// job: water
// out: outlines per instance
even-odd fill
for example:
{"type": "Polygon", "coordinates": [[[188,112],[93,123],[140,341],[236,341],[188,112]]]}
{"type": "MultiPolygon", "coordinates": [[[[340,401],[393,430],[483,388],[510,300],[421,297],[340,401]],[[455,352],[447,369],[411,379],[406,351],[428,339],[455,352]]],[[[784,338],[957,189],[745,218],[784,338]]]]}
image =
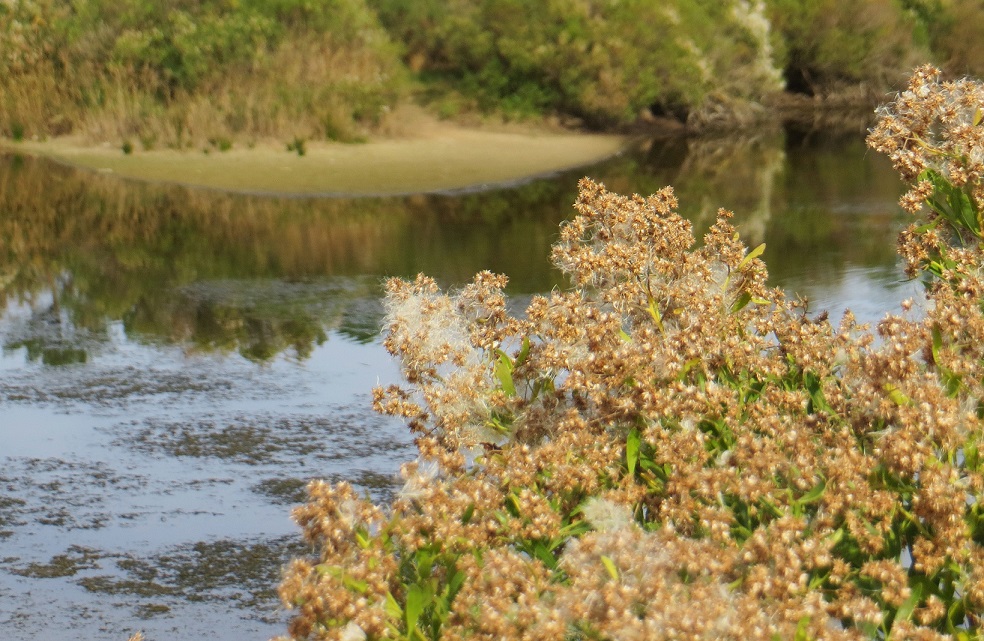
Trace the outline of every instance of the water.
{"type": "Polygon", "coordinates": [[[370,388],[398,380],[397,368],[379,344],[381,278],[427,272],[446,286],[461,285],[482,268],[509,274],[514,305],[564,283],[546,260],[559,223],[571,214],[578,177],[588,173],[616,191],[648,193],[671,183],[699,235],[713,222],[717,207],[731,208],[749,247],[765,242],[772,283],[811,300],[811,310],[830,309],[835,320],[849,306],[862,320],[876,321],[919,290],[902,280],[893,248],[903,220],[895,203],[903,188],[885,161],[865,150],[860,134],[831,137],[788,133],[740,140],[653,141],[597,166],[516,187],[488,192],[381,199],[268,199],[121,181],[17,156],[0,159],[0,632],[13,641],[62,638],[123,639],[139,628],[151,640],[174,638],[263,639],[282,632],[288,614],[279,609],[274,591],[282,562],[304,550],[288,514],[309,478],[349,479],[380,501],[393,494],[399,465],[414,455],[404,427],[369,411],[370,388]]]}

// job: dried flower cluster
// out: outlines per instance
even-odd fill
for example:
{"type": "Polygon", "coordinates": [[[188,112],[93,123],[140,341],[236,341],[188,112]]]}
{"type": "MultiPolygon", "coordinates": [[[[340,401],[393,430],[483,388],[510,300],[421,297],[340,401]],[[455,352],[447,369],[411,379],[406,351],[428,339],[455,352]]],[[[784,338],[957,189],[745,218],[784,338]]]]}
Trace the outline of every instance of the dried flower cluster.
{"type": "MultiPolygon", "coordinates": [[[[402,361],[407,386],[375,391],[378,410],[406,417],[419,436],[420,459],[404,466],[405,488],[386,512],[370,505],[345,485],[311,484],[311,502],[295,514],[319,557],[292,563],[280,588],[284,603],[298,611],[289,629],[292,639],[523,640],[608,639],[935,639],[984,637],[984,482],[980,452],[984,390],[984,286],[980,245],[947,248],[947,236],[935,235],[934,257],[947,263],[929,284],[926,317],[888,316],[877,325],[877,338],[847,315],[836,325],[767,287],[761,248],[747,250],[722,210],[699,249],[669,187],[647,198],[618,196],[585,178],[572,221],[564,226],[552,259],[571,279],[572,289],[534,298],[521,319],[507,313],[504,277],[484,273],[455,295],[442,294],[430,278],[388,283],[388,349],[402,361]]],[[[910,181],[936,161],[941,185],[957,178],[949,155],[914,160],[913,135],[938,147],[969,140],[961,119],[939,119],[951,100],[957,113],[968,113],[963,96],[980,94],[978,84],[944,90],[924,68],[896,103],[886,108],[872,140],[883,150],[895,149],[910,181]],[[935,118],[939,123],[916,135],[913,123],[935,118]]],[[[926,225],[901,236],[902,255],[914,252],[936,228],[926,225]]],[[[979,157],[980,145],[963,149],[967,158],[979,157]]],[[[928,262],[912,263],[931,276],[928,262]]]]}
{"type": "Polygon", "coordinates": [[[940,267],[921,264],[945,256],[949,245],[977,245],[982,237],[981,211],[984,207],[984,113],[984,85],[969,79],[944,81],[939,70],[928,65],[916,70],[907,88],[894,102],[879,109],[879,122],[869,135],[868,145],[888,155],[903,178],[912,187],[901,199],[901,207],[914,214],[927,207],[929,228],[913,225],[907,231],[900,250],[907,263],[907,272],[912,275],[926,266],[939,277],[940,267]],[[950,237],[941,238],[939,227],[950,237]]]}
{"type": "MultiPolygon", "coordinates": [[[[984,104],[984,86],[974,80],[944,81],[939,70],[928,65],[916,70],[906,90],[895,101],[876,110],[881,118],[869,137],[870,146],[888,155],[904,180],[915,183],[926,169],[936,170],[955,186],[972,185],[978,204],[984,203],[984,184],[980,181],[984,174],[984,130],[980,126],[984,104]]],[[[906,210],[916,211],[914,204],[924,202],[931,194],[925,185],[920,183],[902,199],[906,210]]]]}

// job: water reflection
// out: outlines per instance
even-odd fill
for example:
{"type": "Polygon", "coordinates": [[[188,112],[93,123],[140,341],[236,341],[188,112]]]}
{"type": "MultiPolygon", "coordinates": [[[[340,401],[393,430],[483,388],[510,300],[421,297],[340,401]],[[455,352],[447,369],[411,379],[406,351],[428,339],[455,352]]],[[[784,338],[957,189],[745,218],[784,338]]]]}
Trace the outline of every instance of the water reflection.
{"type": "Polygon", "coordinates": [[[739,139],[650,141],[601,165],[511,189],[451,196],[434,195],[376,199],[273,199],[129,182],[51,164],[41,159],[9,156],[0,160],[0,310],[16,304],[30,308],[30,317],[5,328],[5,350],[25,349],[29,358],[53,365],[83,362],[99,344],[108,321],[121,320],[133,340],[181,344],[192,350],[235,351],[260,362],[286,351],[303,360],[331,329],[348,327],[356,340],[371,340],[378,326],[379,279],[386,275],[410,276],[422,270],[449,285],[461,283],[483,268],[508,274],[513,294],[541,292],[563,283],[546,260],[559,223],[570,215],[578,177],[586,172],[617,191],[648,193],[672,183],[698,237],[712,224],[718,207],[731,209],[748,245],[767,243],[766,259],[775,284],[795,290],[837,286],[851,269],[894,271],[899,182],[887,164],[867,153],[860,137],[814,137],[774,134],[739,139]]]}

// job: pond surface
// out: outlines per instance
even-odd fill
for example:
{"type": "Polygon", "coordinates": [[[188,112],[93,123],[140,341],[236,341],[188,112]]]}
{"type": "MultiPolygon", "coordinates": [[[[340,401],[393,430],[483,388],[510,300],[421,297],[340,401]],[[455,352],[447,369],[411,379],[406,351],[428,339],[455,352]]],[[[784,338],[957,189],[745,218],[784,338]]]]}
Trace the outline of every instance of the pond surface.
{"type": "Polygon", "coordinates": [[[448,287],[463,284],[482,268],[508,274],[517,308],[532,294],[564,285],[546,260],[559,223],[571,215],[578,177],[587,173],[617,191],[647,193],[673,183],[684,212],[702,235],[720,206],[731,209],[749,247],[764,242],[772,282],[809,299],[813,310],[830,309],[834,320],[848,306],[863,320],[875,321],[918,290],[902,280],[893,247],[904,220],[895,203],[903,188],[885,160],[864,148],[861,132],[836,137],[790,133],[738,140],[652,141],[596,166],[500,191],[381,199],[272,199],[126,182],[29,158],[0,156],[0,630],[7,640],[73,638],[121,640],[141,629],[149,640],[204,638],[223,640],[264,639],[283,631],[288,614],[278,608],[275,590],[281,564],[304,549],[289,514],[309,478],[349,479],[379,501],[393,495],[398,467],[415,453],[401,424],[370,412],[370,388],[397,380],[397,368],[379,344],[381,278],[427,272],[448,287]]]}

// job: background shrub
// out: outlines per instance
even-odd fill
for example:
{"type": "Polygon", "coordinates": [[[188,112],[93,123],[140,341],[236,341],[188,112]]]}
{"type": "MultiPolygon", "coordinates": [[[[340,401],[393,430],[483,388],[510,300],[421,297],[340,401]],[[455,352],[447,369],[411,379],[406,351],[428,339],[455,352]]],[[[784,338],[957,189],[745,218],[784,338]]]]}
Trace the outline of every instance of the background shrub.
{"type": "Polygon", "coordinates": [[[779,88],[768,61],[759,54],[769,44],[767,32],[743,19],[757,9],[751,4],[738,2],[714,3],[624,1],[619,3],[565,0],[529,4],[512,0],[483,0],[479,2],[397,2],[390,0],[372,0],[393,38],[404,44],[406,61],[440,89],[459,91],[474,100],[478,108],[522,116],[558,112],[575,115],[598,127],[633,120],[642,109],[656,107],[657,111],[683,116],[695,109],[712,89],[725,86],[744,95],[759,95],[779,88]]]}
{"type": "Polygon", "coordinates": [[[866,0],[854,3],[847,3],[836,0],[768,0],[768,14],[779,37],[780,61],[789,89],[810,94],[823,94],[839,86],[863,82],[878,92],[889,86],[898,86],[911,68],[930,55],[917,15],[895,0],[866,0]]]}
{"type": "Polygon", "coordinates": [[[0,130],[9,131],[13,122],[22,123],[28,135],[54,135],[78,130],[97,140],[137,137],[172,146],[198,145],[211,138],[243,135],[277,137],[302,129],[306,137],[343,139],[356,138],[373,126],[403,94],[405,73],[392,44],[363,0],[334,0],[314,3],[301,0],[260,0],[156,3],[143,0],[96,0],[82,4],[55,0],[20,0],[0,6],[0,49],[6,53],[0,65],[0,130]]]}
{"type": "Polygon", "coordinates": [[[983,18],[977,0],[727,0],[719,2],[624,0],[551,0],[537,3],[514,0],[325,0],[227,0],[152,2],[145,0],[14,0],[0,4],[0,134],[11,136],[16,123],[27,137],[81,133],[94,143],[131,137],[173,147],[197,146],[214,137],[281,140],[298,133],[312,139],[359,140],[380,125],[395,105],[420,97],[444,118],[479,112],[512,118],[559,117],[562,122],[600,128],[621,128],[650,113],[686,121],[693,130],[750,125],[765,118],[762,105],[783,88],[820,96],[842,94],[862,100],[897,85],[915,60],[932,59],[959,73],[981,71],[984,59],[977,32],[983,18]]]}

